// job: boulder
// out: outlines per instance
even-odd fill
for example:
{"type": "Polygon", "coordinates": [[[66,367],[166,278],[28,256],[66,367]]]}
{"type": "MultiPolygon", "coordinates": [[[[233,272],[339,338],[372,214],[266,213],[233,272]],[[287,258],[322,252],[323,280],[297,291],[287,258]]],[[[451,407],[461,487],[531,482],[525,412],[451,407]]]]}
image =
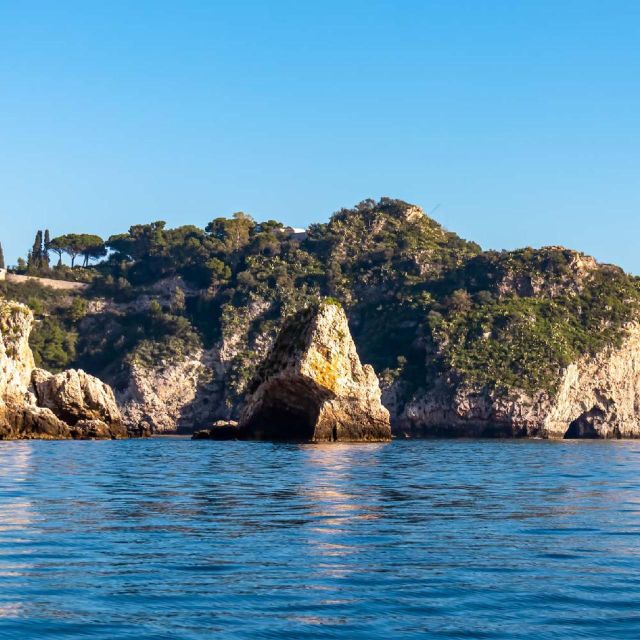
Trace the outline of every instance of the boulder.
{"type": "Polygon", "coordinates": [[[94,419],[92,420],[80,420],[74,425],[70,429],[71,436],[76,439],[122,439],[128,437],[127,429],[122,424],[118,423],[107,424],[101,420],[94,419]]]}
{"type": "Polygon", "coordinates": [[[52,410],[54,414],[70,425],[74,426],[80,421],[100,421],[105,424],[118,428],[122,423],[121,415],[111,388],[97,378],[88,374],[81,370],[68,370],[55,375],[40,369],[34,369],[32,376],[32,382],[38,405],[52,410]]]}
{"type": "Polygon", "coordinates": [[[66,439],[70,437],[69,427],[49,409],[25,404],[7,403],[0,401],[0,439],[4,440],[9,439],[66,439]]]}
{"type": "Polygon", "coordinates": [[[238,422],[231,420],[227,421],[223,420],[219,420],[214,423],[212,427],[208,429],[202,429],[197,431],[193,434],[192,439],[197,440],[205,439],[218,440],[234,440],[239,438],[239,433],[238,422]]]}
{"type": "Polygon", "coordinates": [[[389,413],[381,404],[381,393],[378,380],[371,366],[361,364],[342,307],[332,302],[324,301],[297,313],[285,323],[269,354],[250,385],[239,423],[239,436],[244,439],[261,439],[312,442],[376,442],[389,440],[391,436],[389,413]]]}

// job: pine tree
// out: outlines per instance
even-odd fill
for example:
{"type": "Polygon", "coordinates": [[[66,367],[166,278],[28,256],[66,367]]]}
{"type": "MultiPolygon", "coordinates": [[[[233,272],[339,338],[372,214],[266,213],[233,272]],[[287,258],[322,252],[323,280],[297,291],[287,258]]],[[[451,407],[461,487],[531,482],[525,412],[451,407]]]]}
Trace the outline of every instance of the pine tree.
{"type": "Polygon", "coordinates": [[[3,250],[1,242],[0,244],[0,269],[5,269],[5,262],[3,250]]]}

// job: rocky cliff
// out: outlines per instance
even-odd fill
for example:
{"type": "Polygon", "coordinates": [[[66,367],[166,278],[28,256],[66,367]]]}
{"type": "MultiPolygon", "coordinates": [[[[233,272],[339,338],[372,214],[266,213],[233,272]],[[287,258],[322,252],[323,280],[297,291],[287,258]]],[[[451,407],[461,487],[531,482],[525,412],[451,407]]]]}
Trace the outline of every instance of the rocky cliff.
{"type": "Polygon", "coordinates": [[[112,389],[97,379],[81,371],[70,370],[54,376],[45,371],[35,368],[33,355],[29,345],[29,337],[33,323],[33,315],[25,305],[0,300],[0,439],[27,438],[48,438],[53,439],[98,437],[105,438],[127,437],[112,389]]]}
{"type": "Polygon", "coordinates": [[[33,321],[32,313],[26,306],[13,302],[0,301],[0,399],[7,401],[22,401],[26,390],[30,383],[31,373],[35,366],[33,355],[29,343],[29,337],[33,321]]]}
{"type": "Polygon", "coordinates": [[[627,334],[619,347],[608,347],[593,357],[582,358],[568,367],[565,372],[550,411],[545,417],[544,430],[549,437],[585,438],[640,438],[640,325],[635,323],[627,328],[627,334]]]}
{"type": "Polygon", "coordinates": [[[117,394],[125,423],[132,426],[142,425],[159,433],[179,430],[184,425],[192,425],[208,421],[206,408],[195,406],[199,390],[206,376],[211,376],[210,372],[203,363],[204,354],[202,349],[197,349],[194,353],[175,359],[170,363],[162,362],[149,366],[134,362],[128,366],[128,384],[117,394]]]}
{"type": "MultiPolygon", "coordinates": [[[[110,239],[111,254],[93,271],[94,284],[81,295],[35,290],[35,285],[0,284],[0,293],[29,302],[39,317],[31,344],[39,367],[60,371],[74,365],[112,384],[128,427],[161,431],[207,429],[219,420],[237,420],[250,381],[268,353],[285,320],[327,295],[341,302],[360,358],[371,364],[381,382],[384,400],[397,432],[557,437],[563,434],[633,435],[634,376],[620,363],[634,361],[633,328],[640,320],[640,279],[578,252],[558,246],[489,252],[443,228],[416,205],[383,197],[335,212],[327,223],[313,224],[302,237],[286,233],[277,221],[256,222],[244,213],[213,220],[203,229],[188,225],[169,230],[162,221],[136,226],[110,239]]],[[[20,379],[24,372],[13,364],[6,380],[20,379]]]]}
{"type": "Polygon", "coordinates": [[[251,302],[227,319],[219,341],[206,349],[200,345],[153,358],[130,358],[123,370],[124,384],[116,388],[116,396],[121,408],[124,421],[131,429],[141,425],[158,433],[179,431],[190,432],[197,428],[209,425],[218,420],[226,420],[236,416],[244,396],[245,386],[257,363],[264,359],[275,337],[275,329],[251,335],[252,323],[269,309],[262,301],[251,302]]]}
{"type": "Polygon", "coordinates": [[[406,435],[421,436],[484,436],[562,438],[640,438],[640,325],[632,324],[627,329],[621,345],[617,347],[609,346],[593,356],[582,356],[563,370],[556,390],[493,389],[489,387],[462,383],[448,384],[443,380],[439,381],[432,390],[412,400],[394,418],[397,431],[406,435]]]}
{"type": "Polygon", "coordinates": [[[343,308],[336,304],[324,302],[310,307],[295,315],[286,322],[272,349],[249,387],[249,393],[239,422],[239,437],[244,438],[291,440],[313,442],[348,441],[383,441],[391,438],[389,414],[380,402],[381,393],[376,375],[370,365],[361,365],[343,308]]]}

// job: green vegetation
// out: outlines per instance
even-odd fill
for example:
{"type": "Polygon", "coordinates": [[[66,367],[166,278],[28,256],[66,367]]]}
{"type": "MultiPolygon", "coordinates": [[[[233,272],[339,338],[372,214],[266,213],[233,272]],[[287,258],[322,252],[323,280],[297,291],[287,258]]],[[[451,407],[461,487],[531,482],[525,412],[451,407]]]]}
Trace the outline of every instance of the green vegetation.
{"type": "Polygon", "coordinates": [[[538,250],[528,249],[502,253],[490,252],[477,256],[429,287],[440,302],[429,316],[429,334],[437,352],[436,360],[441,370],[451,370],[464,379],[497,388],[543,389],[554,393],[563,369],[582,355],[597,353],[606,347],[619,345],[627,323],[638,318],[640,309],[640,281],[609,265],[598,265],[590,258],[562,248],[550,247],[538,250]]]}
{"type": "Polygon", "coordinates": [[[36,365],[54,372],[58,372],[72,365],[76,359],[77,324],[79,320],[78,308],[86,308],[86,300],[80,297],[70,297],[62,293],[40,285],[32,280],[21,284],[14,284],[7,282],[0,282],[0,297],[20,302],[29,306],[35,316],[35,324],[31,335],[30,344],[33,351],[36,365]]]}
{"type": "Polygon", "coordinates": [[[39,233],[24,269],[31,273],[91,282],[86,294],[60,294],[31,285],[2,285],[1,293],[28,303],[38,318],[32,341],[38,362],[55,370],[74,364],[116,382],[127,366],[167,366],[200,348],[225,347],[226,401],[233,407],[285,318],[322,297],[344,307],[363,362],[371,363],[386,384],[399,383],[406,398],[444,377],[499,389],[555,390],[563,368],[580,356],[620,343],[626,325],[640,313],[639,280],[573,251],[557,247],[501,252],[482,252],[479,246],[447,231],[418,208],[398,200],[384,198],[377,202],[369,200],[334,214],[327,223],[311,225],[303,238],[273,220],[258,222],[241,211],[228,218],[217,217],[202,229],[188,224],[171,230],[161,221],[138,225],[105,240],[86,234],[66,234],[52,239],[39,233]],[[90,299],[106,299],[103,310],[91,310],[90,299]],[[58,255],[58,267],[49,267],[48,251],[58,255]],[[64,253],[70,257],[72,267],[61,264],[64,253]],[[73,266],[82,255],[82,266],[73,266]]]}
{"type": "Polygon", "coordinates": [[[47,250],[55,252],[59,257],[59,264],[61,264],[62,253],[66,253],[71,258],[71,267],[73,268],[75,261],[79,256],[83,256],[83,266],[88,267],[90,260],[96,260],[106,256],[107,252],[104,242],[99,236],[91,234],[67,234],[51,239],[46,246],[47,250]]]}

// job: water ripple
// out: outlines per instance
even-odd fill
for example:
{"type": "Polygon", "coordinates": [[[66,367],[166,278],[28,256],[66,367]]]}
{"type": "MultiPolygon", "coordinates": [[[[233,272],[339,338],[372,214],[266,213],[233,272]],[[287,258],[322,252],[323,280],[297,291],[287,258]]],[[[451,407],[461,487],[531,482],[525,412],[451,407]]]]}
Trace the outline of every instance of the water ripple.
{"type": "Polygon", "coordinates": [[[200,640],[207,638],[484,638],[509,639],[640,638],[640,442],[405,441],[373,446],[310,446],[163,439],[119,442],[0,442],[0,639],[73,639],[200,640]]]}

